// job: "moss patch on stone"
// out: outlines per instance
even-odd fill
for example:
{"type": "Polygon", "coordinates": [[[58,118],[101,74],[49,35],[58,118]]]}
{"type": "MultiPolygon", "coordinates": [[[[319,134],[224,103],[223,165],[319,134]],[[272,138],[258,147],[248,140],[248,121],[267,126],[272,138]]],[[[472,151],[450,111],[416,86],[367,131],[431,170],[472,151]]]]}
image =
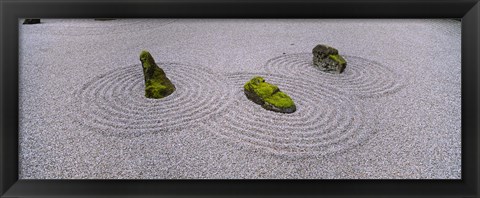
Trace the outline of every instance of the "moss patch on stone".
{"type": "Polygon", "coordinates": [[[342,65],[346,64],[346,63],[345,59],[341,56],[337,54],[333,54],[335,55],[329,55],[329,58],[334,61],[342,65]]]}
{"type": "Polygon", "coordinates": [[[151,54],[147,51],[142,51],[140,54],[140,60],[142,63],[145,81],[145,97],[150,98],[158,99],[163,98],[171,94],[175,91],[175,87],[171,81],[167,78],[165,73],[155,62],[151,54]]]}
{"type": "Polygon", "coordinates": [[[325,45],[319,44],[312,50],[313,56],[313,65],[315,66],[322,71],[329,73],[339,74],[343,72],[346,68],[347,64],[346,60],[340,55],[338,54],[338,50],[332,47],[325,45]]]}
{"type": "Polygon", "coordinates": [[[293,101],[288,95],[283,92],[281,92],[279,91],[269,97],[265,98],[265,101],[277,107],[282,108],[288,108],[294,106],[294,102],[293,101]]]}
{"type": "Polygon", "coordinates": [[[256,93],[259,97],[263,99],[268,97],[279,91],[278,87],[276,86],[265,82],[265,80],[261,77],[256,76],[256,77],[253,78],[243,86],[248,91],[256,93]]]}
{"type": "Polygon", "coordinates": [[[288,95],[283,92],[281,92],[279,88],[275,85],[265,82],[264,78],[257,76],[254,77],[244,85],[244,90],[247,97],[249,99],[269,110],[286,113],[293,113],[296,109],[295,105],[292,99],[288,95]]]}

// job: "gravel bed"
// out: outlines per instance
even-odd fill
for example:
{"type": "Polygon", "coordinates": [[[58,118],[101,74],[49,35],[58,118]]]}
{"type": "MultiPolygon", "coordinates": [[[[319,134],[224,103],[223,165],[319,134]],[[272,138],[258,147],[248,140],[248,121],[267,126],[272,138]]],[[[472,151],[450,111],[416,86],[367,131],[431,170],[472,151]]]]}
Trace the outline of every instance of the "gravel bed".
{"type": "Polygon", "coordinates": [[[461,179],[461,22],[447,19],[391,19],[385,20],[333,19],[122,19],[99,21],[92,19],[42,19],[42,24],[22,25],[23,20],[19,20],[19,75],[20,135],[19,170],[21,179],[330,179],[461,179]],[[297,111],[291,114],[268,111],[248,100],[243,93],[243,84],[257,75],[276,85],[295,100],[297,111]],[[143,98],[143,76],[139,56],[141,50],[148,50],[178,88],[173,94],[161,100],[143,98]],[[313,67],[311,51],[318,43],[334,46],[348,62],[344,74],[336,75],[325,73],[313,67]]]}

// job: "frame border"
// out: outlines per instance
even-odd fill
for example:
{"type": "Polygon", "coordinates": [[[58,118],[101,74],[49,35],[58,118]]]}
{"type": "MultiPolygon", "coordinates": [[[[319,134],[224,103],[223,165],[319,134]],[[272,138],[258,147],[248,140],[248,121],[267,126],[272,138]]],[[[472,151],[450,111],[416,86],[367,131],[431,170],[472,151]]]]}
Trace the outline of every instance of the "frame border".
{"type": "Polygon", "coordinates": [[[136,1],[132,0],[71,0],[67,1],[53,0],[0,0],[0,44],[1,48],[0,59],[1,63],[0,72],[0,197],[52,197],[56,196],[95,197],[130,197],[134,196],[143,197],[149,196],[170,197],[210,196],[231,197],[283,197],[287,196],[304,197],[386,197],[479,197],[479,167],[480,163],[479,152],[479,93],[478,88],[480,73],[479,67],[480,31],[480,4],[478,0],[338,0],[303,0],[299,1],[263,0],[256,1],[250,0],[182,0],[178,1],[168,0],[155,1],[151,0],[136,1]],[[18,172],[18,45],[18,18],[462,18],[462,180],[457,180],[18,180],[18,172]]]}

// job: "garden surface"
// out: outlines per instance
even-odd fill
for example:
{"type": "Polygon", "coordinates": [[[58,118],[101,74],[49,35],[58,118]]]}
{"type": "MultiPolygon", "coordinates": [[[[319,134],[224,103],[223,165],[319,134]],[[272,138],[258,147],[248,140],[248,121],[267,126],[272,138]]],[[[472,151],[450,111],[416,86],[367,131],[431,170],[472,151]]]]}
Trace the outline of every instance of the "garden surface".
{"type": "Polygon", "coordinates": [[[461,21],[446,19],[348,19],[125,19],[105,20],[83,19],[42,19],[40,24],[22,25],[23,20],[19,20],[19,78],[20,134],[19,170],[21,179],[293,179],[461,179],[461,21]],[[267,110],[247,99],[242,86],[255,76],[260,76],[290,96],[296,105],[296,112],[286,114],[267,110]],[[148,50],[177,89],[162,100],[145,98],[142,66],[139,57],[141,50],[148,50]],[[342,74],[323,73],[312,65],[312,50],[318,43],[335,47],[348,63],[342,74]]]}

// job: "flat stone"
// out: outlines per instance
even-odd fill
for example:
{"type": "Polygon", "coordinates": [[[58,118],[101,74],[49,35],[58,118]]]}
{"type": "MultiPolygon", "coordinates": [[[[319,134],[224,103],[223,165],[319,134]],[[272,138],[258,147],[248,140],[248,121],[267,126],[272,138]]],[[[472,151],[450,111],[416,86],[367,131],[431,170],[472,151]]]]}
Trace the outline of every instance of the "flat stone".
{"type": "Polygon", "coordinates": [[[147,51],[142,51],[140,55],[140,61],[141,61],[144,74],[145,82],[145,97],[150,98],[158,99],[163,98],[173,93],[176,89],[172,82],[168,79],[165,73],[155,62],[151,54],[147,51]]]}
{"type": "Polygon", "coordinates": [[[24,24],[36,24],[40,23],[40,19],[25,19],[23,23],[24,24]]]}
{"type": "Polygon", "coordinates": [[[255,103],[260,105],[265,109],[277,112],[286,113],[292,113],[296,111],[296,107],[292,99],[288,95],[283,92],[281,92],[279,88],[275,85],[265,82],[264,78],[257,76],[248,81],[244,86],[244,92],[248,99],[255,103]]]}
{"type": "Polygon", "coordinates": [[[331,73],[338,74],[342,73],[346,67],[347,64],[345,60],[342,56],[338,54],[338,50],[332,47],[325,45],[318,45],[312,50],[313,56],[313,64],[319,68],[321,70],[325,72],[331,73]]]}

